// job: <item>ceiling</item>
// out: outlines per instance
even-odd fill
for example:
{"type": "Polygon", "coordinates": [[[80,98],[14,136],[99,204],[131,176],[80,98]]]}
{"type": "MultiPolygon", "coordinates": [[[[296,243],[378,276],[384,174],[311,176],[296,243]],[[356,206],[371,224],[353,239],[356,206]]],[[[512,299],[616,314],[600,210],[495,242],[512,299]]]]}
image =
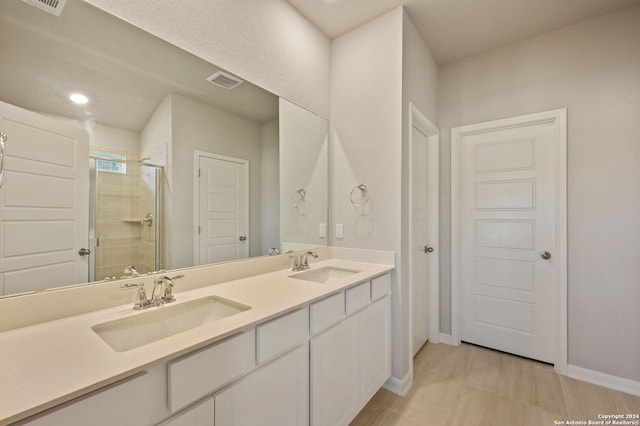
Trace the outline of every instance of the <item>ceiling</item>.
{"type": "Polygon", "coordinates": [[[248,82],[230,90],[210,84],[205,79],[221,69],[178,48],[79,0],[67,1],[59,18],[17,0],[0,0],[0,50],[3,58],[10,58],[0,69],[0,100],[34,111],[140,132],[167,93],[176,93],[260,123],[272,120],[278,116],[278,97],[248,82]],[[81,107],[70,102],[67,96],[76,91],[86,94],[91,101],[81,107]]]}
{"type": "Polygon", "coordinates": [[[444,64],[493,48],[528,38],[557,29],[637,3],[639,0],[288,0],[294,7],[329,37],[333,38],[398,6],[404,5],[425,41],[438,64],[444,64]]]}

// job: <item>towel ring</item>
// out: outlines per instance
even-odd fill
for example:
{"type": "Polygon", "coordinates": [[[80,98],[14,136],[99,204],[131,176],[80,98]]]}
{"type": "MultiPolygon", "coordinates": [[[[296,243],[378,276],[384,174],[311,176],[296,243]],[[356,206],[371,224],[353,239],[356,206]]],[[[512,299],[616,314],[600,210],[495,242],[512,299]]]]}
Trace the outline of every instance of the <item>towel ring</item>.
{"type": "Polygon", "coordinates": [[[350,194],[350,202],[356,207],[360,207],[365,205],[369,201],[368,190],[366,184],[362,184],[355,186],[352,190],[350,194]],[[359,192],[356,191],[359,190],[359,192]],[[358,196],[359,193],[359,198],[358,196]]]}

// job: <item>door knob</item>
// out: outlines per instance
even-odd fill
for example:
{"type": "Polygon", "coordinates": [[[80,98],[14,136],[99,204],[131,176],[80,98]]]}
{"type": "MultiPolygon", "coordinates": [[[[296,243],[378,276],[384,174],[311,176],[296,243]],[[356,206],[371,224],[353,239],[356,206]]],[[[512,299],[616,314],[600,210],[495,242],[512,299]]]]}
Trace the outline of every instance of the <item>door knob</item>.
{"type": "Polygon", "coordinates": [[[90,254],[91,252],[90,250],[85,248],[81,248],[78,253],[81,256],[85,256],[90,254]]]}
{"type": "Polygon", "coordinates": [[[552,257],[550,252],[546,251],[544,251],[540,253],[540,257],[545,260],[547,260],[551,258],[552,257]]]}
{"type": "Polygon", "coordinates": [[[427,253],[431,253],[435,250],[434,249],[433,247],[425,246],[424,247],[424,252],[427,253]]]}
{"type": "Polygon", "coordinates": [[[239,239],[240,241],[244,241],[246,240],[246,236],[240,236],[239,239]]]}

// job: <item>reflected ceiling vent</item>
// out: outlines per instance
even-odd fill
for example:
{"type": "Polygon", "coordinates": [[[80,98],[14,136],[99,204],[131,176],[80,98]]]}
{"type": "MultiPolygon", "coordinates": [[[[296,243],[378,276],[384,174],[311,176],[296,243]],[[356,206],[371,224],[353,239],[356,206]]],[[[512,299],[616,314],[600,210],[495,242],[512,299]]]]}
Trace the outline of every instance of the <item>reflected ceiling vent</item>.
{"type": "Polygon", "coordinates": [[[209,82],[222,87],[226,89],[230,89],[234,88],[243,83],[243,80],[231,74],[227,73],[223,71],[218,71],[206,79],[209,82]]]}
{"type": "Polygon", "coordinates": [[[21,0],[24,2],[54,15],[59,17],[64,7],[67,0],[21,0]]]}

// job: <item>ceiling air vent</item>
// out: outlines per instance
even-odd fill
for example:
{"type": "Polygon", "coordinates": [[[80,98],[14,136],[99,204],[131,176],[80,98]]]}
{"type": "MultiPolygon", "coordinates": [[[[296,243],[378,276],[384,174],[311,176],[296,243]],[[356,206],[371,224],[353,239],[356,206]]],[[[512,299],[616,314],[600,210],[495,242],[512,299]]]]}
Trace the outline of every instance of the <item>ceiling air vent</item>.
{"type": "Polygon", "coordinates": [[[206,79],[209,82],[217,85],[222,87],[226,89],[230,89],[234,88],[243,83],[243,80],[235,76],[228,73],[222,71],[218,71],[206,79]]]}
{"type": "Polygon", "coordinates": [[[54,15],[59,17],[67,0],[21,0],[24,2],[54,15]]]}

